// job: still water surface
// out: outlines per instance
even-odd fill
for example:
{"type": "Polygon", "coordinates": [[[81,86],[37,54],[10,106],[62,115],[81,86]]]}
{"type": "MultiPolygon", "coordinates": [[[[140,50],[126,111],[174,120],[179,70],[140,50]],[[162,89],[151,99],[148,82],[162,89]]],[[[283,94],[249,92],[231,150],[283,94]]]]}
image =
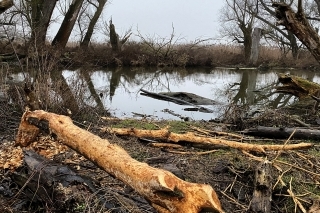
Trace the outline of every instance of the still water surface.
{"type": "MultiPolygon", "coordinates": [[[[87,70],[83,69],[73,70],[63,70],[59,75],[69,88],[77,100],[83,100],[84,103],[78,103],[79,106],[88,105],[94,107],[98,106],[111,112],[111,114],[117,117],[134,117],[136,113],[150,116],[155,119],[180,119],[162,110],[168,109],[184,117],[189,117],[195,120],[206,120],[218,118],[224,113],[229,104],[248,105],[251,110],[259,108],[277,108],[292,102],[295,98],[282,94],[272,93],[277,83],[277,73],[282,72],[300,76],[315,82],[320,83],[320,75],[315,72],[296,70],[277,70],[263,71],[251,70],[209,69],[200,68],[194,69],[178,69],[162,70],[154,68],[116,68],[118,69],[98,70],[87,70]],[[154,93],[163,92],[189,92],[223,103],[218,105],[204,106],[214,111],[212,113],[205,113],[194,111],[184,111],[183,109],[189,107],[175,104],[171,102],[163,101],[140,95],[140,88],[154,93]]],[[[20,73],[12,77],[22,81],[24,76],[20,73]]],[[[62,100],[63,96],[54,100],[62,100]]]]}
{"type": "MultiPolygon", "coordinates": [[[[304,77],[319,83],[320,81],[319,75],[313,72],[308,71],[290,70],[273,70],[262,72],[255,70],[206,69],[159,70],[153,69],[148,70],[141,68],[130,69],[128,68],[122,68],[114,70],[99,70],[90,72],[90,78],[94,86],[95,93],[99,94],[104,108],[110,111],[114,116],[121,117],[133,117],[135,113],[143,114],[158,119],[178,119],[177,117],[162,111],[165,109],[169,109],[178,114],[185,117],[189,117],[196,120],[206,120],[219,118],[225,111],[229,103],[246,104],[254,108],[275,108],[288,103],[294,99],[282,94],[273,94],[272,92],[277,83],[277,72],[283,72],[304,77]],[[140,88],[152,92],[189,92],[221,102],[221,105],[204,106],[213,110],[213,113],[207,113],[184,111],[187,106],[178,105],[167,101],[163,101],[140,95],[140,88]]],[[[74,81],[86,84],[81,76],[82,71],[78,70],[75,71],[65,70],[62,75],[67,79],[68,84],[72,85],[74,81]]],[[[87,102],[94,106],[97,104],[89,90],[87,90],[87,102]]]]}

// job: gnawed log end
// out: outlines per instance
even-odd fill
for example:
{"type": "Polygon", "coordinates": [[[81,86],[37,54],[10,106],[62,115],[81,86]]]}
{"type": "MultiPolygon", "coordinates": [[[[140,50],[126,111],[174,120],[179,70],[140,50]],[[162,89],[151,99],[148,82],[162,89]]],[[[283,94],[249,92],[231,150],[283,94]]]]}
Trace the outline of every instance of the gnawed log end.
{"type": "Polygon", "coordinates": [[[34,141],[38,135],[40,131],[39,128],[33,125],[29,124],[28,120],[27,122],[27,117],[28,111],[26,111],[23,115],[21,119],[21,120],[16,138],[15,143],[16,141],[15,146],[19,146],[19,145],[24,147],[27,146],[34,141]]]}

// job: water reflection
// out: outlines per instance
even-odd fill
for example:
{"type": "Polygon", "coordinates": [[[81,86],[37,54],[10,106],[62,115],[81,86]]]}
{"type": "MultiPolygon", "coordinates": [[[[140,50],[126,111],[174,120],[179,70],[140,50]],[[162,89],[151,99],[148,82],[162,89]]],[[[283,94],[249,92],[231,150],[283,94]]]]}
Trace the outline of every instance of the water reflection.
{"type": "MultiPolygon", "coordinates": [[[[266,107],[276,108],[287,103],[291,100],[289,96],[281,94],[273,94],[272,91],[277,82],[277,76],[275,71],[261,72],[254,70],[234,70],[222,69],[214,70],[204,69],[160,70],[140,68],[131,69],[127,68],[118,68],[114,70],[108,70],[90,71],[86,70],[68,71],[63,72],[64,77],[70,82],[76,81],[81,83],[80,76],[87,82],[87,92],[89,95],[86,100],[86,104],[102,107],[112,112],[112,114],[118,117],[132,117],[134,113],[151,115],[155,118],[163,119],[177,119],[176,117],[161,111],[165,109],[169,109],[185,117],[189,117],[193,119],[204,119],[206,120],[216,118],[222,115],[227,105],[231,103],[241,105],[245,104],[251,106],[251,108],[266,107]],[[206,106],[215,112],[211,114],[206,114],[198,112],[188,112],[183,110],[184,106],[177,105],[173,103],[162,101],[139,95],[140,88],[153,92],[189,92],[224,103],[223,105],[206,106]],[[88,83],[91,82],[94,88],[88,83]]],[[[314,79],[315,74],[313,73],[290,71],[290,73],[314,79]]]]}
{"type": "MultiPolygon", "coordinates": [[[[203,119],[207,120],[216,118],[222,115],[229,104],[246,105],[250,106],[250,109],[261,108],[276,108],[287,104],[293,100],[290,96],[282,94],[274,94],[273,89],[277,82],[277,72],[287,72],[293,75],[297,75],[320,83],[320,78],[313,72],[293,70],[285,71],[278,70],[261,72],[256,70],[204,69],[164,69],[158,70],[155,68],[117,68],[113,70],[90,70],[86,69],[70,70],[65,70],[58,72],[51,76],[51,80],[52,84],[59,85],[54,94],[60,97],[53,100],[60,101],[64,105],[73,111],[81,110],[83,106],[90,106],[107,110],[117,117],[132,117],[134,113],[151,115],[155,118],[163,119],[177,119],[176,117],[161,111],[165,109],[169,109],[185,117],[189,117],[196,120],[203,119]],[[225,104],[219,105],[205,106],[215,112],[210,114],[198,112],[183,111],[184,106],[150,98],[139,94],[140,88],[152,92],[190,92],[225,104]]],[[[21,77],[21,74],[16,74],[16,77],[21,77]]]]}

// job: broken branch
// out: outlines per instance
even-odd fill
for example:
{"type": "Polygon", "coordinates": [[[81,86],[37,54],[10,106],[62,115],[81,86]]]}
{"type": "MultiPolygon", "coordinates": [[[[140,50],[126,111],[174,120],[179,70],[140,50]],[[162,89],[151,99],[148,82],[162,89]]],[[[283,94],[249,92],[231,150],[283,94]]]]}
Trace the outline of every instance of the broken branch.
{"type": "Polygon", "coordinates": [[[183,141],[197,144],[206,144],[221,145],[241,150],[249,151],[253,151],[263,153],[267,150],[271,150],[275,151],[284,150],[301,149],[313,147],[313,143],[308,143],[290,144],[285,146],[283,145],[264,145],[247,143],[243,143],[239,142],[213,138],[197,136],[193,132],[188,132],[184,134],[180,134],[171,132],[166,128],[158,130],[143,130],[132,128],[102,128],[102,131],[111,133],[119,135],[123,135],[139,137],[144,137],[157,138],[166,141],[170,141],[178,143],[179,141],[183,141]]]}

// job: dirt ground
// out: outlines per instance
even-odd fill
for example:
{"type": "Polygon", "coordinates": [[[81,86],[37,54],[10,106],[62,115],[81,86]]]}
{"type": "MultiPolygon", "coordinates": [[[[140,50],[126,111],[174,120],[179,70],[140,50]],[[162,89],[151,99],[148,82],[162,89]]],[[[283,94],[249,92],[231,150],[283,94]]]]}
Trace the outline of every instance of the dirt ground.
{"type": "MultiPolygon", "coordinates": [[[[96,123],[84,123],[78,120],[76,124],[122,147],[136,160],[147,163],[151,166],[168,170],[180,178],[186,181],[211,185],[217,193],[224,211],[228,213],[235,212],[251,212],[250,207],[254,189],[255,172],[258,162],[258,157],[270,160],[273,164],[271,172],[272,178],[272,213],[287,213],[307,211],[312,212],[320,212],[320,147],[316,140],[314,147],[306,150],[286,151],[281,152],[269,151],[264,154],[256,153],[244,153],[240,150],[223,147],[211,147],[212,153],[204,153],[208,148],[200,148],[186,142],[179,143],[183,147],[177,150],[150,146],[153,141],[149,139],[121,136],[100,131],[102,127],[133,127],[143,129],[155,129],[170,125],[173,132],[182,134],[190,131],[205,136],[196,129],[218,132],[237,132],[229,126],[219,123],[206,121],[188,122],[142,120],[104,120],[97,117],[96,123]],[[171,151],[178,151],[181,153],[175,153],[171,151]]],[[[80,155],[59,142],[51,136],[45,135],[40,136],[35,143],[23,149],[24,154],[19,149],[13,152],[14,135],[16,134],[19,119],[15,119],[17,125],[13,130],[4,132],[1,136],[0,151],[0,161],[6,158],[4,153],[12,153],[11,158],[26,154],[31,150],[50,159],[48,164],[54,162],[55,165],[63,165],[71,168],[74,173],[84,178],[84,182],[77,180],[72,182],[70,191],[63,196],[47,195],[46,198],[39,195],[38,186],[34,192],[32,185],[27,184],[32,177],[28,170],[25,162],[16,169],[0,169],[0,212],[137,212],[156,212],[145,199],[140,196],[131,188],[100,169],[80,155]],[[20,181],[23,175],[26,181],[20,181]]],[[[263,144],[281,144],[303,142],[295,140],[255,138],[251,136],[244,136],[240,142],[263,144]]],[[[264,116],[263,119],[272,118],[273,125],[284,122],[284,114],[279,112],[278,116],[264,116]]],[[[229,136],[205,135],[209,137],[218,137],[229,140],[238,140],[229,136]]],[[[18,163],[19,159],[12,160],[11,164],[18,163]]],[[[245,121],[251,125],[258,125],[253,122],[245,121]]]]}

